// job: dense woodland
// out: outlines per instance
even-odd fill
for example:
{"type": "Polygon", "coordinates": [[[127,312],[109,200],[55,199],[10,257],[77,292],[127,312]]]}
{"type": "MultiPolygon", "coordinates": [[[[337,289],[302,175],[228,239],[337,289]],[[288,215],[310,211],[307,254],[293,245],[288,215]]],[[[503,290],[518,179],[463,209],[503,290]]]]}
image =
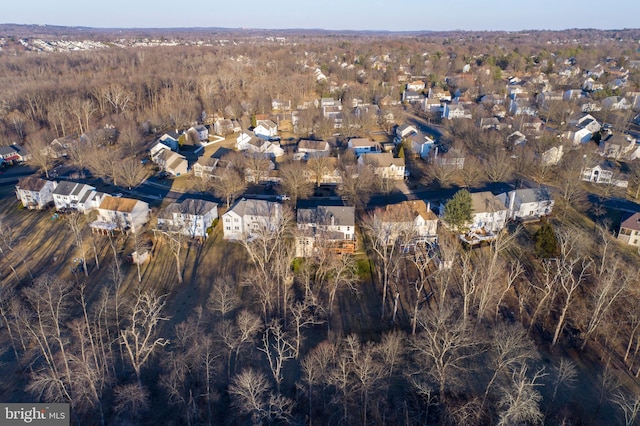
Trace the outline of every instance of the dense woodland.
{"type": "MultiPolygon", "coordinates": [[[[614,189],[599,190],[596,197],[574,177],[581,172],[575,158],[592,159],[586,151],[570,155],[557,167],[540,166],[533,154],[558,139],[552,132],[515,155],[503,147],[504,134],[480,131],[472,120],[441,125],[446,144],[470,155],[464,170],[454,172],[414,163],[416,184],[443,188],[528,179],[556,188],[556,215],[541,224],[513,226],[489,246],[468,250],[443,229],[437,250],[419,245],[407,250],[412,232],[402,228],[390,238],[364,207],[368,197],[387,190],[370,176],[344,183],[343,192],[358,209],[360,251],[355,255],[336,256],[329,248],[306,260],[296,259],[292,241],[296,231],[292,212],[283,216],[276,229],[263,229],[258,237],[242,244],[222,242],[218,231],[204,243],[153,239],[160,252],[150,266],[164,271],[141,280],[140,270],[123,263],[128,250],[141,245],[140,236],[93,237],[83,218],[71,217],[56,222],[16,208],[11,194],[3,198],[0,250],[0,361],[3,373],[0,401],[69,401],[74,424],[501,424],[637,424],[640,420],[640,282],[638,254],[619,245],[610,232],[617,226],[601,203],[614,189]],[[89,269],[50,268],[38,250],[54,238],[68,256],[92,260],[89,269]],[[49,228],[34,232],[36,221],[49,228]]],[[[137,169],[150,143],[163,132],[211,121],[214,114],[238,120],[248,128],[257,114],[270,114],[273,98],[291,100],[292,106],[329,95],[351,106],[353,98],[376,104],[386,97],[400,99],[399,73],[420,76],[428,85],[463,90],[472,100],[488,93],[503,93],[507,76],[545,72],[551,79],[569,57],[585,70],[609,59],[621,66],[638,59],[638,30],[505,33],[370,34],[282,33],[286,41],[268,39],[275,34],[185,32],[179,40],[226,40],[205,46],[122,47],[63,53],[37,53],[23,50],[18,31],[4,35],[0,59],[0,144],[24,143],[33,154],[33,165],[47,174],[55,162],[41,152],[56,137],[88,135],[88,143],[68,156],[69,164],[115,185],[134,186],[145,176],[137,169]],[[474,78],[457,88],[445,86],[445,76],[461,73],[469,63],[474,78]],[[330,81],[317,81],[312,70],[319,67],[330,81]]],[[[335,132],[315,109],[301,110],[295,137],[331,138],[335,132]]],[[[351,116],[346,107],[341,138],[394,129],[387,120],[351,116]]],[[[399,124],[412,113],[438,121],[403,104],[380,107],[399,124]]],[[[245,167],[239,167],[216,187],[201,187],[223,199],[245,167]]],[[[542,113],[548,127],[561,131],[568,112],[550,108],[542,113]]],[[[631,116],[611,114],[603,118],[623,131],[631,116]]],[[[300,171],[290,164],[287,192],[293,194],[300,171]]],[[[123,37],[106,31],[90,35],[106,43],[123,37]]],[[[628,79],[634,90],[640,90],[640,69],[634,68],[628,79]]],[[[582,78],[558,80],[555,87],[572,88],[582,78]]],[[[480,106],[474,109],[475,119],[488,115],[480,106]]],[[[312,188],[304,187],[296,198],[304,198],[312,188]]],[[[639,165],[626,164],[631,177],[639,165]]],[[[236,197],[245,187],[230,191],[236,197]]]]}

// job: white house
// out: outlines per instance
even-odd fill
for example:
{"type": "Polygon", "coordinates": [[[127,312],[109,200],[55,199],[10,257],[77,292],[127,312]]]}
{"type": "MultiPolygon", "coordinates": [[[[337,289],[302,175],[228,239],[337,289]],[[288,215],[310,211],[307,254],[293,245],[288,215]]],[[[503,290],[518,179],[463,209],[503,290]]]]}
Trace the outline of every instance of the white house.
{"type": "Polygon", "coordinates": [[[469,227],[470,231],[475,232],[486,232],[495,233],[501,230],[506,226],[506,222],[508,215],[508,208],[498,198],[488,191],[471,194],[473,211],[472,216],[472,221],[469,227]]]}
{"type": "Polygon", "coordinates": [[[355,226],[355,208],[344,206],[318,206],[314,208],[304,208],[298,209],[297,218],[298,235],[296,237],[296,256],[305,257],[313,255],[320,244],[324,247],[339,254],[353,253],[356,247],[355,226]]]}
{"type": "Polygon", "coordinates": [[[421,91],[425,89],[425,82],[420,80],[416,80],[411,82],[407,83],[406,88],[408,90],[417,92],[421,91]]]}
{"type": "Polygon", "coordinates": [[[497,197],[508,209],[508,217],[513,220],[525,220],[538,219],[551,213],[554,205],[554,201],[548,189],[544,187],[534,189],[520,189],[499,194],[497,197]]]}
{"type": "Polygon", "coordinates": [[[395,136],[396,134],[395,141],[397,143],[401,143],[403,139],[404,139],[414,134],[418,134],[418,130],[412,125],[406,123],[399,126],[395,129],[395,136]]]}
{"type": "Polygon", "coordinates": [[[614,172],[600,165],[596,165],[595,167],[587,168],[582,168],[581,180],[594,183],[611,184],[620,187],[626,188],[628,185],[628,181],[615,179],[614,176],[614,172]]]}
{"type": "Polygon", "coordinates": [[[441,102],[447,102],[452,100],[452,98],[450,92],[440,88],[441,87],[431,87],[428,92],[428,98],[436,99],[441,102]]]}
{"type": "Polygon", "coordinates": [[[424,97],[422,93],[414,91],[408,90],[404,90],[402,94],[402,100],[403,102],[412,103],[420,103],[422,102],[424,97]]]}
{"type": "Polygon", "coordinates": [[[194,175],[195,177],[211,179],[214,175],[214,171],[218,164],[219,160],[215,158],[207,157],[199,157],[196,163],[194,163],[193,168],[194,175]]]}
{"type": "Polygon", "coordinates": [[[632,107],[631,103],[625,98],[620,96],[609,96],[611,97],[604,98],[601,102],[604,109],[612,111],[621,110],[627,110],[632,107]]]}
{"type": "Polygon", "coordinates": [[[88,204],[95,195],[95,187],[80,183],[65,181],[61,181],[56,186],[52,193],[55,206],[57,210],[75,210],[84,213],[96,207],[88,204]]]}
{"type": "Polygon", "coordinates": [[[323,140],[318,140],[302,139],[298,142],[297,152],[304,155],[301,156],[305,159],[316,157],[324,157],[329,156],[330,152],[330,146],[328,142],[323,140]]]}
{"type": "Polygon", "coordinates": [[[259,137],[268,139],[277,136],[278,132],[278,127],[276,123],[271,120],[258,120],[255,127],[253,131],[255,135],[259,137]]]}
{"type": "Polygon", "coordinates": [[[223,231],[223,238],[226,240],[239,240],[250,239],[265,229],[275,229],[282,217],[282,209],[281,204],[264,200],[243,198],[236,201],[222,217],[223,231]]]}
{"type": "MultiPolygon", "coordinates": [[[[483,238],[492,238],[498,232],[505,227],[508,216],[508,209],[503,202],[490,192],[485,190],[485,192],[471,193],[472,207],[472,215],[471,222],[467,224],[468,232],[465,241],[473,243],[473,242],[483,238]]],[[[440,216],[444,219],[445,203],[440,204],[440,216]]]]}
{"type": "Polygon", "coordinates": [[[442,114],[442,118],[451,120],[452,119],[458,119],[462,118],[471,119],[472,115],[466,111],[463,105],[457,104],[445,104],[443,108],[442,114]]]}
{"type": "Polygon", "coordinates": [[[365,153],[379,152],[382,150],[379,143],[367,138],[351,138],[348,142],[348,149],[353,150],[357,157],[358,156],[365,153]]]}
{"type": "Polygon", "coordinates": [[[126,232],[130,231],[136,233],[149,221],[149,205],[145,202],[135,199],[106,195],[98,207],[98,219],[90,224],[91,229],[98,232],[110,232],[117,230],[126,232]]]}
{"type": "Polygon", "coordinates": [[[420,133],[416,133],[408,137],[409,142],[410,140],[411,151],[415,154],[419,156],[423,159],[427,158],[431,149],[435,146],[435,141],[430,137],[426,135],[420,133]]]}
{"type": "Polygon", "coordinates": [[[192,127],[188,129],[188,133],[196,133],[199,141],[207,141],[208,139],[209,134],[209,130],[205,125],[199,124],[201,125],[192,126],[192,127]]]}
{"type": "Polygon", "coordinates": [[[586,114],[575,120],[570,121],[571,124],[573,124],[580,129],[586,129],[593,133],[600,131],[601,127],[600,123],[590,114],[586,114]]]}
{"type": "Polygon", "coordinates": [[[163,230],[181,233],[192,238],[207,238],[207,230],[218,216],[218,207],[216,203],[197,199],[186,199],[180,203],[172,203],[161,212],[158,217],[158,229],[163,230]]]}
{"type": "Polygon", "coordinates": [[[623,159],[624,160],[632,161],[640,157],[640,146],[635,139],[630,136],[626,136],[618,134],[613,134],[600,141],[599,148],[600,154],[605,157],[619,160],[623,159]]]}
{"type": "Polygon", "coordinates": [[[392,153],[385,152],[383,153],[366,153],[361,155],[358,160],[359,167],[363,167],[369,165],[373,166],[374,173],[384,179],[398,180],[402,180],[406,177],[405,172],[405,162],[404,158],[394,158],[392,153]]]}
{"type": "Polygon", "coordinates": [[[56,182],[42,179],[32,176],[21,178],[16,186],[16,194],[17,198],[25,208],[32,209],[42,210],[53,204],[53,192],[56,186],[56,182]]]}

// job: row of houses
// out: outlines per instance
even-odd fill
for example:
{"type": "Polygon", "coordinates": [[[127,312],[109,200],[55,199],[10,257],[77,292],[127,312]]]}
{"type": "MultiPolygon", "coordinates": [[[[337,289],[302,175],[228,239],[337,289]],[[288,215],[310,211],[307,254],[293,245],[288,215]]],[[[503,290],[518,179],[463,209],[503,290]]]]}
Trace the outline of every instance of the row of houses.
{"type": "MultiPolygon", "coordinates": [[[[115,231],[138,232],[150,221],[150,211],[148,203],[137,199],[115,196],[96,191],[94,187],[86,184],[64,181],[58,182],[30,176],[20,180],[16,187],[16,196],[25,208],[43,210],[53,206],[60,213],[76,212],[86,214],[97,210],[97,219],[89,225],[93,231],[104,234],[115,231]]],[[[218,205],[212,202],[196,199],[186,199],[179,203],[171,203],[158,214],[157,229],[161,231],[178,232],[192,238],[206,238],[214,221],[218,216],[218,205]]]]}
{"type": "MultiPolygon", "coordinates": [[[[473,243],[491,239],[506,226],[508,220],[524,221],[537,220],[552,213],[554,201],[546,187],[536,189],[522,189],[506,192],[496,196],[490,192],[471,193],[473,213],[471,222],[467,226],[468,231],[460,237],[465,241],[473,243]]],[[[340,254],[352,253],[356,250],[355,217],[355,207],[339,205],[320,205],[308,208],[299,208],[296,213],[296,253],[300,258],[314,255],[321,247],[340,254]]],[[[389,241],[396,241],[394,233],[408,231],[412,236],[412,241],[431,242],[437,240],[437,230],[438,220],[443,221],[444,204],[440,206],[440,217],[436,216],[430,207],[430,203],[420,200],[414,200],[383,206],[372,211],[373,219],[388,236],[389,241]]],[[[227,240],[251,240],[258,237],[265,231],[273,231],[282,225],[283,213],[281,204],[267,200],[242,198],[236,201],[222,217],[223,238],[227,240]]]]}
{"type": "Polygon", "coordinates": [[[86,214],[92,211],[97,211],[97,219],[89,225],[93,231],[101,233],[110,233],[117,230],[125,232],[138,232],[149,220],[150,209],[146,202],[135,199],[116,196],[97,191],[93,186],[76,182],[62,181],[58,182],[30,176],[21,179],[16,186],[16,196],[25,208],[41,210],[53,206],[61,213],[77,212],[86,214]]]}

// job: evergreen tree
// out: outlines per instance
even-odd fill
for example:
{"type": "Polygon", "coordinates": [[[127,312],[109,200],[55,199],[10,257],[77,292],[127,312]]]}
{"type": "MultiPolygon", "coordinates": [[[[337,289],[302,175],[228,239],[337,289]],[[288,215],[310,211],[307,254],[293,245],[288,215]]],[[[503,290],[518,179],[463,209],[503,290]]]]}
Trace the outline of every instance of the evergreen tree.
{"type": "Polygon", "coordinates": [[[464,230],[467,224],[471,221],[473,212],[471,194],[466,190],[464,189],[459,191],[446,203],[444,211],[444,220],[450,225],[453,230],[457,231],[464,230]]]}
{"type": "Polygon", "coordinates": [[[558,244],[555,232],[552,224],[543,218],[542,226],[538,229],[534,235],[535,251],[538,256],[544,258],[556,257],[558,249],[558,244]]]}

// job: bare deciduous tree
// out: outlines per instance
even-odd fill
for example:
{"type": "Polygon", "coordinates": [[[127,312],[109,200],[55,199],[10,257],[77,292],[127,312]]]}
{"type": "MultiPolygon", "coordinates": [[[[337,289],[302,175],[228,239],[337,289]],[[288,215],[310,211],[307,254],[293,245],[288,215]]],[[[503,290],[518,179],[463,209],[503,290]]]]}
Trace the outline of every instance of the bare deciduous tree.
{"type": "Polygon", "coordinates": [[[131,311],[128,317],[128,322],[120,332],[120,338],[135,372],[138,386],[142,389],[141,374],[141,369],[147,362],[151,356],[158,348],[168,344],[170,340],[160,337],[156,337],[158,322],[168,319],[162,313],[166,302],[164,296],[158,296],[148,293],[139,292],[134,298],[132,302],[131,311]]]}
{"type": "Polygon", "coordinates": [[[543,369],[538,370],[530,377],[527,376],[528,369],[526,365],[523,365],[512,372],[510,384],[502,388],[502,396],[499,402],[501,409],[498,425],[503,426],[518,424],[539,424],[543,421],[544,417],[540,407],[542,396],[537,389],[543,384],[539,382],[546,374],[543,369]]]}

